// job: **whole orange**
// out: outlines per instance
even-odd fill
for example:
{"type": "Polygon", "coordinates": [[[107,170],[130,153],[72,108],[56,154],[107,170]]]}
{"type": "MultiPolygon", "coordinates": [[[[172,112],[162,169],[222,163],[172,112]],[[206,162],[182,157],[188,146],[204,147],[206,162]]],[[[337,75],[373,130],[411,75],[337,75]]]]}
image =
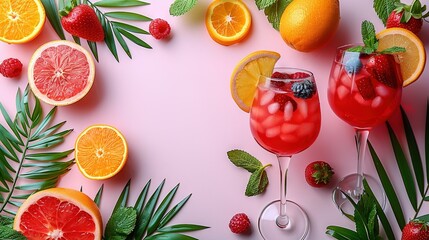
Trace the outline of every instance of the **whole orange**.
{"type": "Polygon", "coordinates": [[[326,44],[335,33],[339,25],[340,17],[339,0],[293,0],[286,8],[281,17],[279,31],[284,41],[291,47],[302,52],[309,52],[319,48],[326,44]]]}

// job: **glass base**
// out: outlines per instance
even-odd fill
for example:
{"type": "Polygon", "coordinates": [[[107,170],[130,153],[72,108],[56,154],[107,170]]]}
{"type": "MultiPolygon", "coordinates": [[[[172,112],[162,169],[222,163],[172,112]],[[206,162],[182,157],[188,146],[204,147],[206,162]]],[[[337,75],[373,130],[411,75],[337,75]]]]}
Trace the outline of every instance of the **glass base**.
{"type": "MultiPolygon", "coordinates": [[[[345,177],[338,183],[336,187],[333,191],[333,200],[337,207],[344,213],[353,215],[354,211],[354,207],[346,197],[341,191],[347,193],[355,202],[359,201],[360,197],[360,191],[356,189],[358,178],[358,174],[352,174],[345,177]]],[[[385,193],[379,181],[368,175],[364,174],[364,176],[376,198],[379,203],[384,210],[386,201],[385,193]]]]}
{"type": "Polygon", "coordinates": [[[259,231],[264,240],[278,240],[283,239],[300,240],[304,240],[307,236],[309,232],[309,226],[310,226],[307,214],[305,212],[299,205],[294,202],[288,200],[286,203],[286,211],[289,218],[289,224],[285,228],[281,228],[277,226],[276,220],[279,215],[280,211],[280,199],[272,202],[264,208],[260,216],[258,221],[258,225],[259,231]]]}

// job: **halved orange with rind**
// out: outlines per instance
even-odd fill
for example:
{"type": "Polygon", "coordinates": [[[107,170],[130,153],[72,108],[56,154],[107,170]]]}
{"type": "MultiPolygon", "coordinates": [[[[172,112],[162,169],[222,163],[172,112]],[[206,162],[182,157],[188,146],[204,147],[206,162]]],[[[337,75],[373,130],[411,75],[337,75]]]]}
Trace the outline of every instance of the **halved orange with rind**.
{"type": "Polygon", "coordinates": [[[263,50],[259,50],[251,53],[245,57],[237,64],[232,73],[230,83],[230,88],[232,97],[236,104],[245,112],[249,112],[251,107],[256,90],[259,83],[260,76],[271,76],[273,70],[276,63],[280,57],[279,53],[272,51],[263,50]]]}
{"type": "Polygon", "coordinates": [[[101,124],[98,124],[90,126],[80,133],[75,143],[75,157],[76,163],[79,169],[84,176],[90,179],[101,180],[110,178],[117,174],[124,166],[127,161],[128,153],[128,146],[124,136],[119,130],[112,126],[101,124]]]}
{"type": "Polygon", "coordinates": [[[242,41],[248,34],[251,26],[251,14],[244,1],[240,0],[213,0],[207,9],[205,19],[206,28],[211,38],[216,42],[222,45],[228,46],[242,41]]]}
{"type": "Polygon", "coordinates": [[[418,36],[412,32],[406,29],[402,28],[388,28],[383,30],[376,35],[379,40],[378,51],[379,51],[395,46],[404,47],[406,51],[402,53],[397,53],[398,58],[403,79],[403,87],[407,86],[412,83],[416,81],[421,75],[425,67],[426,61],[426,53],[424,45],[418,36]]]}

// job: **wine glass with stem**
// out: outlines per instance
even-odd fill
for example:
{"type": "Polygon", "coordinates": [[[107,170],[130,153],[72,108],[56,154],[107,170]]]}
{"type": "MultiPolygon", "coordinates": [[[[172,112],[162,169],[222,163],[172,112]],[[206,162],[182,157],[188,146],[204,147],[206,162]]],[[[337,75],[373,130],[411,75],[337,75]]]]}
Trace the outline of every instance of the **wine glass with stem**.
{"type": "Polygon", "coordinates": [[[386,200],[384,191],[379,182],[371,176],[363,173],[363,169],[364,157],[366,152],[368,136],[372,128],[386,121],[398,108],[401,102],[402,88],[402,78],[399,66],[395,55],[391,54],[372,53],[368,54],[354,51],[358,45],[344,45],[338,48],[332,66],[328,86],[328,101],[334,113],[341,119],[354,128],[357,151],[357,169],[356,173],[350,174],[339,181],[333,192],[333,201],[342,212],[350,214],[353,213],[353,207],[344,194],[348,195],[355,201],[359,200],[364,191],[363,184],[363,178],[367,181],[375,195],[377,199],[384,209],[386,200]]]}
{"type": "Polygon", "coordinates": [[[265,207],[259,217],[258,224],[259,231],[263,238],[271,240],[286,239],[300,240],[307,237],[309,230],[309,222],[306,212],[296,203],[286,199],[287,174],[292,155],[296,154],[308,148],[316,139],[320,130],[321,120],[320,105],[316,85],[313,74],[309,71],[295,68],[285,68],[275,67],[272,76],[261,76],[250,112],[250,126],[252,134],[257,143],[268,151],[276,155],[280,172],[280,200],[273,201],[265,207]]]}

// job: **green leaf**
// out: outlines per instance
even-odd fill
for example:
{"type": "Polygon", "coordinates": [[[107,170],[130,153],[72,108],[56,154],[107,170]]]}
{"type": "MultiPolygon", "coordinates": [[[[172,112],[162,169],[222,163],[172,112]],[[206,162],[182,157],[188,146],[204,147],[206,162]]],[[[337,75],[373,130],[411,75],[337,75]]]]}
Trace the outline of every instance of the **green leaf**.
{"type": "Polygon", "coordinates": [[[118,31],[124,36],[136,44],[142,47],[151,49],[152,47],[142,40],[134,35],[123,29],[119,28],[118,31]]]}
{"type": "Polygon", "coordinates": [[[114,212],[108,221],[105,228],[105,232],[104,239],[121,239],[125,240],[129,234],[133,231],[136,223],[137,214],[135,210],[131,207],[121,207],[114,212]]]}
{"type": "Polygon", "coordinates": [[[293,0],[278,0],[273,4],[272,4],[264,9],[264,12],[267,18],[268,22],[270,22],[272,24],[273,28],[279,31],[280,23],[280,21],[282,14],[286,8],[292,1],[293,0]]]}
{"type": "Polygon", "coordinates": [[[193,237],[181,234],[175,233],[162,233],[158,234],[144,238],[146,240],[199,240],[193,237]]]}
{"type": "Polygon", "coordinates": [[[163,228],[182,208],[187,202],[192,195],[193,194],[189,194],[188,196],[183,199],[177,204],[166,214],[165,215],[161,220],[159,224],[159,228],[163,228]]]}
{"type": "Polygon", "coordinates": [[[87,41],[88,47],[89,47],[97,62],[99,61],[98,54],[97,46],[96,42],[87,41]]]}
{"type": "Polygon", "coordinates": [[[14,219],[14,218],[7,216],[0,215],[0,226],[11,227],[11,228],[13,227],[14,219]]]}
{"type": "Polygon", "coordinates": [[[0,239],[7,240],[26,240],[27,238],[19,232],[15,230],[14,230],[10,227],[0,226],[0,239]]]}
{"type": "Polygon", "coordinates": [[[44,117],[42,121],[31,136],[30,139],[30,141],[40,138],[39,134],[44,130],[51,121],[56,112],[57,107],[56,106],[52,108],[48,114],[44,117]]]}
{"type": "Polygon", "coordinates": [[[429,222],[429,214],[428,214],[421,216],[417,217],[417,219],[425,222],[429,222]]]}
{"type": "Polygon", "coordinates": [[[75,150],[73,149],[70,150],[62,152],[50,152],[42,153],[26,154],[28,155],[24,158],[26,159],[36,161],[49,161],[58,160],[66,157],[75,150]]]}
{"type": "Polygon", "coordinates": [[[389,48],[388,48],[381,51],[380,53],[385,54],[392,54],[396,53],[405,52],[406,50],[405,48],[396,46],[394,46],[389,48]]]}
{"type": "Polygon", "coordinates": [[[117,200],[117,201],[113,210],[113,213],[119,209],[125,207],[126,207],[127,202],[128,200],[130,188],[131,179],[130,178],[124,187],[120,195],[117,200]]]}
{"type": "Polygon", "coordinates": [[[391,206],[391,208],[395,216],[397,222],[400,229],[404,229],[402,228],[406,225],[404,214],[400,203],[396,193],[390,180],[385,169],[382,164],[371,143],[369,141],[368,143],[368,147],[374,163],[377,172],[384,190],[386,194],[386,196],[391,206]]]}
{"type": "Polygon", "coordinates": [[[232,150],[227,152],[227,155],[230,160],[235,166],[243,168],[252,173],[259,170],[262,166],[262,163],[257,159],[253,156],[246,152],[242,150],[232,150]]]}
{"type": "Polygon", "coordinates": [[[162,201],[154,213],[148,225],[147,232],[148,235],[150,235],[156,231],[164,215],[168,209],[169,206],[179,187],[178,183],[167,195],[162,201]]]}
{"type": "Polygon", "coordinates": [[[105,36],[104,40],[108,48],[117,61],[119,62],[119,59],[115,43],[113,31],[109,20],[100,12],[97,11],[96,13],[103,27],[104,32],[105,36]]]}
{"type": "Polygon", "coordinates": [[[403,121],[403,125],[408,145],[408,148],[411,159],[412,167],[413,165],[414,175],[418,185],[418,189],[420,190],[421,196],[424,196],[424,177],[422,161],[417,143],[413,130],[407,115],[402,106],[400,108],[401,114],[403,121]]]}
{"type": "MultiPolygon", "coordinates": [[[[11,119],[9,115],[1,103],[0,104],[0,110],[2,113],[3,117],[5,120],[8,126],[13,132],[15,135],[17,139],[19,139],[21,145],[23,145],[23,142],[21,138],[17,128],[16,126],[11,119]]],[[[28,136],[23,136],[26,137],[28,136]]]]}
{"type": "Polygon", "coordinates": [[[416,188],[412,174],[406,158],[398,139],[397,138],[392,128],[388,122],[386,122],[393,150],[395,154],[396,161],[406,190],[409,200],[415,211],[417,210],[417,197],[416,188]]]}
{"type": "Polygon", "coordinates": [[[135,0],[102,0],[94,3],[95,6],[104,7],[127,7],[140,6],[149,5],[149,3],[143,1],[135,0]]]}
{"type": "Polygon", "coordinates": [[[107,12],[106,11],[105,16],[113,18],[121,19],[125,20],[142,21],[151,21],[152,19],[146,16],[139,14],[131,12],[116,11],[114,12],[107,12]]]}
{"type": "Polygon", "coordinates": [[[333,226],[328,226],[327,229],[326,234],[331,236],[339,240],[361,240],[359,237],[358,233],[354,231],[343,227],[333,226]]]}
{"type": "Polygon", "coordinates": [[[111,21],[111,23],[114,28],[121,28],[130,32],[132,32],[142,34],[148,34],[150,33],[142,29],[125,23],[113,21],[111,21]]]}
{"type": "Polygon", "coordinates": [[[170,15],[175,16],[179,16],[184,14],[191,10],[196,4],[197,2],[197,0],[175,0],[170,6],[169,11],[170,15]]]}
{"type": "Polygon", "coordinates": [[[278,1],[276,0],[255,0],[255,3],[259,10],[262,10],[272,5],[278,1]]]}
{"type": "Polygon", "coordinates": [[[426,174],[426,178],[428,186],[429,184],[429,100],[428,98],[426,105],[427,104],[426,109],[426,113],[425,132],[425,147],[424,145],[425,151],[425,156],[426,174]]]}
{"type": "Polygon", "coordinates": [[[128,46],[126,42],[120,33],[114,25],[112,29],[115,36],[117,40],[130,59],[132,58],[132,56],[128,46]]]}
{"type": "Polygon", "coordinates": [[[365,46],[366,47],[368,48],[367,52],[366,51],[364,52],[369,54],[377,50],[378,46],[378,41],[376,37],[376,34],[374,25],[370,22],[366,20],[362,22],[361,29],[362,39],[365,46]]]}
{"type": "Polygon", "coordinates": [[[178,225],[174,225],[158,229],[159,232],[169,233],[180,232],[186,232],[202,230],[210,227],[200,225],[190,224],[176,224],[178,225]]]}
{"type": "Polygon", "coordinates": [[[390,14],[395,8],[395,2],[401,2],[398,0],[374,0],[373,5],[374,8],[377,15],[384,25],[385,27],[387,19],[390,14]]]}
{"type": "Polygon", "coordinates": [[[100,207],[101,199],[104,187],[104,185],[103,183],[97,192],[95,198],[94,196],[94,201],[98,207],[100,207]]]}
{"type": "Polygon", "coordinates": [[[265,167],[261,167],[261,168],[251,174],[245,191],[245,195],[248,196],[254,196],[259,194],[265,191],[265,190],[268,185],[269,181],[267,175],[265,171],[265,167]]]}
{"type": "Polygon", "coordinates": [[[57,7],[55,1],[56,0],[41,0],[42,3],[44,7],[46,14],[47,17],[51,25],[57,34],[60,38],[60,39],[64,40],[66,39],[64,33],[60,20],[57,7]]]}

